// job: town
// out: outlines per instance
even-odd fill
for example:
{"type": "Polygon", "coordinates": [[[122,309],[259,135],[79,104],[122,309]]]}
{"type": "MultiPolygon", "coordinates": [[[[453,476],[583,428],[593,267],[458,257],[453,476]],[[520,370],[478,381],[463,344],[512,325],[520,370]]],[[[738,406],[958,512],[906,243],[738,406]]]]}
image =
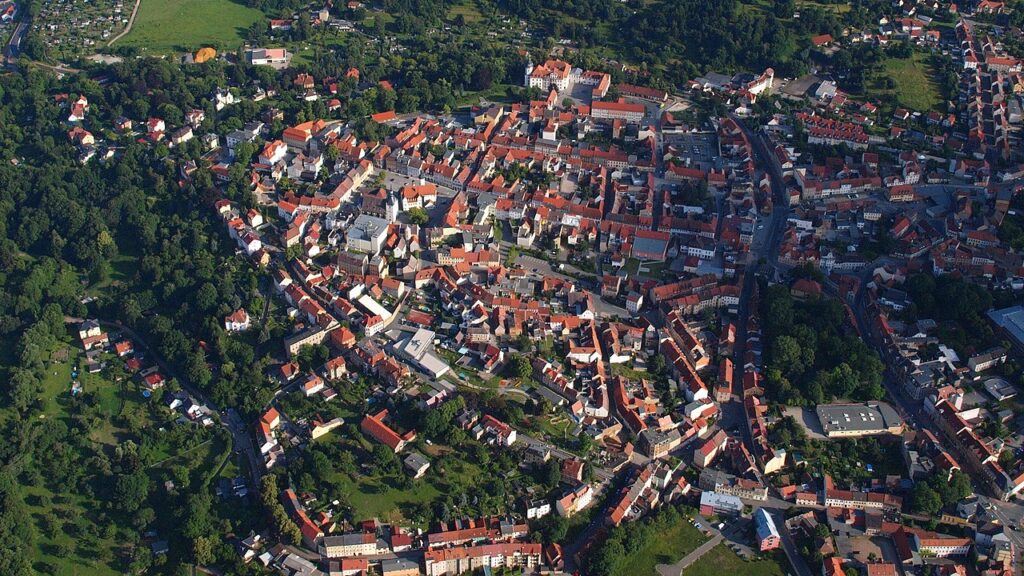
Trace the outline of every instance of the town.
{"type": "MultiPolygon", "coordinates": [[[[172,499],[199,489],[227,513],[219,536],[196,536],[189,551],[163,518],[135,521],[134,574],[183,556],[210,574],[439,576],[459,574],[707,574],[729,569],[741,574],[1010,576],[1021,574],[1024,474],[1024,378],[1024,148],[1020,143],[1024,81],[1019,40],[1004,23],[1023,6],[985,0],[957,4],[902,0],[869,27],[809,38],[809,68],[794,76],[772,67],[729,73],[708,71],[670,89],[655,87],[621,63],[575,64],[567,41],[547,50],[522,50],[510,98],[485,98],[454,109],[409,109],[394,82],[349,65],[336,76],[317,77],[277,35],[309,26],[348,28],[331,4],[266,21],[266,44],[247,44],[235,53],[189,52],[182,67],[221,65],[277,80],[260,82],[243,73],[190,79],[189,106],[97,100],[116,72],[40,95],[77,167],[114,166],[151,153],[162,167],[145,176],[182,199],[139,198],[152,210],[189,203],[214,230],[209,238],[185,229],[162,246],[210,244],[231,264],[200,263],[223,282],[184,300],[203,337],[191,343],[156,306],[187,280],[144,259],[122,278],[155,278],[169,287],[99,306],[91,295],[39,315],[55,346],[65,324],[69,343],[52,352],[20,343],[16,355],[35,357],[69,405],[129,406],[136,420],[103,433],[119,463],[127,457],[117,434],[145,432],[137,450],[156,486],[138,499],[172,499]],[[948,75],[940,102],[923,105],[848,88],[869,53],[897,62],[931,61],[929,72],[948,75]],[[172,466],[206,445],[219,465],[200,481],[172,466]],[[110,400],[93,397],[109,384],[110,400]]],[[[60,2],[32,15],[41,21],[74,3],[60,2]]],[[[50,402],[24,407],[45,419],[50,402]]],[[[139,82],[170,85],[155,72],[139,82]]]]}

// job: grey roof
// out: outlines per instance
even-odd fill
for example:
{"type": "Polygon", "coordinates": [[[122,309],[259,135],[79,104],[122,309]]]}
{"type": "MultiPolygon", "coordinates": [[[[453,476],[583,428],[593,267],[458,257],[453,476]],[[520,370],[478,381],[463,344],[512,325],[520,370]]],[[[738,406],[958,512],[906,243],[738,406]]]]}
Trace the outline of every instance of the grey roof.
{"type": "Polygon", "coordinates": [[[635,237],[632,251],[646,254],[655,253],[663,253],[666,249],[668,242],[667,240],[656,238],[635,237]]]}
{"type": "Polygon", "coordinates": [[[836,431],[854,431],[867,432],[877,430],[882,430],[892,427],[902,425],[903,421],[890,405],[879,402],[875,402],[862,404],[843,404],[819,405],[816,409],[817,415],[826,434],[836,431]]]}
{"type": "Polygon", "coordinates": [[[394,559],[386,559],[381,561],[381,572],[386,575],[390,572],[403,572],[415,569],[419,570],[419,564],[410,560],[402,558],[398,558],[394,559]]]}
{"type": "Polygon", "coordinates": [[[704,491],[701,494],[700,506],[708,505],[718,509],[723,509],[739,511],[743,509],[743,504],[739,497],[718,493],[711,491],[704,491]]]}
{"type": "Polygon", "coordinates": [[[430,462],[427,458],[418,452],[412,452],[405,458],[404,463],[406,466],[414,470],[419,470],[425,465],[429,466],[430,462]]]}
{"type": "Polygon", "coordinates": [[[1024,345],[1024,307],[1019,305],[998,310],[993,310],[988,313],[989,318],[995,323],[1002,328],[1015,340],[1018,345],[1024,345]]]}

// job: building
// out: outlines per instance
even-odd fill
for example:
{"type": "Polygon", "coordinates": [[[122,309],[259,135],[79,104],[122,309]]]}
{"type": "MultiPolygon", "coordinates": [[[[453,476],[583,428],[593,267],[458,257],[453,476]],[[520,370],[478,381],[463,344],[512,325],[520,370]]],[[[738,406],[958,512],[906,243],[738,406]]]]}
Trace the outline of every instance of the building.
{"type": "Polygon", "coordinates": [[[639,435],[638,444],[639,448],[648,456],[653,459],[661,458],[669,454],[670,451],[679,446],[682,442],[682,437],[678,429],[674,428],[663,432],[653,428],[648,428],[641,431],[639,435]]]}
{"type": "Polygon", "coordinates": [[[410,336],[401,338],[393,347],[397,354],[411,363],[414,367],[435,379],[439,379],[450,371],[450,366],[434,352],[434,342],[436,335],[433,331],[423,328],[419,328],[410,336]]]}
{"type": "Polygon", "coordinates": [[[387,237],[388,231],[388,224],[387,220],[364,214],[360,214],[347,231],[347,250],[366,253],[373,255],[378,254],[387,237]]]}
{"type": "Polygon", "coordinates": [[[517,436],[517,431],[505,423],[490,415],[484,415],[479,424],[481,431],[491,436],[496,443],[502,446],[509,447],[515,443],[517,436]]]}
{"type": "Polygon", "coordinates": [[[871,402],[862,404],[841,404],[819,405],[816,409],[816,413],[825,435],[830,438],[868,436],[873,435],[890,434],[897,435],[902,433],[904,429],[904,423],[901,418],[892,407],[885,403],[879,402],[871,402]]]}
{"type": "Polygon", "coordinates": [[[427,576],[452,576],[485,568],[496,569],[500,568],[521,569],[531,572],[541,563],[542,546],[538,543],[497,543],[466,547],[429,550],[424,553],[425,572],[427,576]]]}
{"type": "Polygon", "coordinates": [[[594,491],[589,484],[581,484],[560,498],[556,503],[556,509],[559,515],[566,517],[571,517],[591,504],[593,500],[594,491]]]}
{"type": "Polygon", "coordinates": [[[525,500],[524,503],[525,515],[528,520],[533,520],[541,518],[551,513],[552,508],[550,502],[545,499],[538,499],[536,500],[525,500]]]}
{"type": "Polygon", "coordinates": [[[224,318],[224,326],[226,331],[231,332],[242,332],[248,330],[250,326],[250,317],[244,308],[240,308],[224,318]]]}
{"type": "Polygon", "coordinates": [[[744,506],[742,502],[738,497],[720,494],[710,491],[706,491],[701,494],[699,511],[701,515],[706,516],[716,515],[735,516],[741,514],[744,506]]]}
{"type": "Polygon", "coordinates": [[[780,535],[773,519],[769,513],[762,507],[755,511],[753,516],[759,548],[762,552],[775,549],[779,547],[781,543],[780,535]]]}
{"type": "Polygon", "coordinates": [[[728,435],[723,430],[719,430],[714,436],[706,441],[694,451],[693,461],[694,465],[702,468],[707,466],[714,460],[726,443],[728,439],[728,435]]]}
{"type": "Polygon", "coordinates": [[[414,451],[407,456],[403,462],[405,468],[413,477],[415,479],[421,478],[430,467],[430,463],[428,459],[418,452],[414,451]]]}
{"type": "Polygon", "coordinates": [[[639,124],[643,120],[646,110],[645,106],[641,104],[634,104],[625,102],[621,100],[617,102],[607,102],[601,101],[593,102],[591,106],[591,116],[596,120],[605,120],[609,121],[618,120],[628,123],[639,124]]]}
{"type": "Polygon", "coordinates": [[[420,576],[420,564],[404,558],[397,558],[395,559],[387,559],[381,561],[380,570],[382,576],[420,576]]]}
{"type": "Polygon", "coordinates": [[[382,421],[388,416],[388,410],[384,410],[376,414],[367,414],[361,422],[361,430],[366,434],[390,448],[395,452],[400,452],[407,442],[396,432],[382,421]]]}
{"type": "Polygon", "coordinates": [[[699,479],[699,486],[701,490],[753,500],[767,501],[768,487],[759,482],[737,477],[712,468],[705,468],[701,473],[699,479]]]}
{"type": "Polygon", "coordinates": [[[988,314],[989,319],[1011,340],[1013,346],[1020,352],[1024,352],[1024,306],[1017,305],[1012,307],[989,311],[988,314]]]}
{"type": "Polygon", "coordinates": [[[252,48],[246,50],[245,54],[247,59],[251,65],[266,65],[278,70],[286,68],[290,65],[291,55],[285,48],[252,48]]]}
{"type": "Polygon", "coordinates": [[[592,71],[584,71],[578,68],[573,68],[569,63],[559,60],[548,60],[541,64],[535,66],[532,62],[528,62],[525,70],[524,81],[525,86],[546,91],[553,89],[559,92],[571,91],[577,84],[591,88],[591,97],[595,100],[606,95],[611,83],[611,76],[607,73],[592,71]]]}
{"type": "Polygon", "coordinates": [[[968,363],[968,368],[975,374],[983,372],[999,365],[1006,361],[1007,357],[1007,352],[1005,348],[997,346],[981,352],[969,358],[968,363]]]}
{"type": "Polygon", "coordinates": [[[375,533],[353,533],[334,536],[327,536],[322,539],[319,548],[320,554],[326,558],[343,558],[357,556],[365,556],[377,554],[383,548],[386,552],[386,546],[378,547],[378,540],[375,533]]]}

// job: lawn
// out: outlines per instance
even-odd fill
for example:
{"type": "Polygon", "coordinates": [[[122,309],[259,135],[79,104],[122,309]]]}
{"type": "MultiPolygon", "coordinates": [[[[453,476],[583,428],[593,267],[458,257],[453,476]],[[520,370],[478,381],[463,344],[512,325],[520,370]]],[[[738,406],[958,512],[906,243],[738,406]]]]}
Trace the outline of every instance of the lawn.
{"type": "Polygon", "coordinates": [[[505,103],[511,102],[508,93],[509,88],[519,89],[519,86],[511,84],[493,84],[489,89],[478,91],[468,91],[462,95],[457,100],[457,105],[461,107],[478,105],[481,101],[505,103]]]}
{"type": "Polygon", "coordinates": [[[447,14],[448,20],[453,21],[461,15],[466,24],[471,24],[479,21],[484,18],[473,0],[467,0],[462,3],[454,5],[450,8],[447,14]]]}
{"type": "Polygon", "coordinates": [[[79,368],[78,379],[82,386],[83,393],[95,393],[98,412],[103,419],[93,432],[91,440],[111,446],[117,444],[115,436],[116,430],[112,422],[128,404],[141,405],[142,399],[136,390],[137,386],[132,382],[126,382],[122,385],[115,384],[104,377],[102,373],[92,374],[85,371],[85,355],[78,346],[62,343],[55,350],[47,367],[45,377],[42,383],[42,394],[43,408],[41,417],[62,417],[71,402],[72,372],[75,366],[79,368]],[[61,356],[66,353],[66,360],[61,356]]]}
{"type": "Polygon", "coordinates": [[[431,457],[433,466],[423,478],[413,480],[409,488],[398,488],[393,478],[371,476],[359,474],[354,477],[342,472],[337,474],[337,478],[352,509],[352,517],[356,519],[379,518],[393,522],[403,522],[424,528],[428,527],[418,518],[406,518],[403,513],[407,507],[414,505],[431,505],[443,494],[452,493],[452,482],[468,486],[482,481],[480,467],[463,460],[449,460],[449,469],[443,472],[437,468],[438,457],[431,457]]]}
{"type": "MultiPolygon", "coordinates": [[[[679,515],[676,523],[668,529],[658,533],[656,537],[648,539],[639,549],[634,552],[622,557],[611,572],[612,576],[656,575],[656,565],[661,564],[670,564],[676,562],[703,543],[706,539],[698,530],[687,522],[685,516],[679,515]]],[[[744,572],[734,572],[734,574],[747,574],[744,572]]]]}
{"type": "MultiPolygon", "coordinates": [[[[120,527],[107,516],[109,512],[102,511],[96,501],[74,489],[56,489],[42,478],[22,483],[21,494],[37,536],[34,542],[33,566],[39,572],[54,574],[58,576],[82,574],[111,575],[120,574],[121,543],[130,541],[134,529],[127,525],[120,527]]],[[[110,381],[101,374],[90,374],[80,369],[78,377],[85,394],[95,394],[95,404],[90,411],[97,416],[89,437],[96,451],[109,451],[126,432],[113,423],[123,410],[140,408],[144,402],[132,382],[122,386],[110,381]]],[[[75,345],[61,342],[52,351],[42,383],[40,419],[67,420],[72,412],[77,401],[71,397],[73,367],[84,368],[85,360],[83,351],[75,345]]],[[[85,449],[80,457],[89,458],[91,450],[85,449]]]]}
{"type": "Polygon", "coordinates": [[[940,109],[942,102],[941,92],[935,78],[935,72],[928,60],[928,54],[916,52],[908,59],[887,59],[883,64],[883,72],[877,77],[870,80],[869,94],[915,111],[926,112],[940,109]],[[895,83],[895,88],[889,89],[884,86],[886,78],[891,78],[895,83]]]}
{"type": "Polygon", "coordinates": [[[262,12],[232,0],[142,0],[132,31],[115,45],[137,47],[151,52],[164,53],[183,51],[193,51],[204,46],[213,46],[223,51],[234,49],[241,45],[245,33],[252,24],[266,18],[262,12]]]}
{"type": "Polygon", "coordinates": [[[808,0],[797,0],[797,4],[798,8],[806,8],[813,7],[839,14],[848,13],[851,9],[851,5],[848,3],[834,4],[826,4],[815,2],[808,0]]]}
{"type": "Polygon", "coordinates": [[[682,576],[718,576],[722,574],[741,574],[745,576],[783,576],[786,572],[782,565],[774,560],[768,559],[748,562],[740,558],[731,550],[723,544],[719,544],[689,567],[682,572],[682,576]]]}
{"type": "Polygon", "coordinates": [[[108,523],[104,529],[94,523],[97,510],[94,502],[71,491],[57,493],[43,486],[24,486],[21,491],[27,514],[35,526],[33,567],[40,573],[52,568],[54,576],[70,576],[84,574],[101,576],[122,574],[121,570],[115,568],[119,563],[116,557],[120,554],[119,543],[129,541],[131,528],[120,530],[108,523]],[[56,530],[48,531],[47,526],[60,526],[56,530]]]}

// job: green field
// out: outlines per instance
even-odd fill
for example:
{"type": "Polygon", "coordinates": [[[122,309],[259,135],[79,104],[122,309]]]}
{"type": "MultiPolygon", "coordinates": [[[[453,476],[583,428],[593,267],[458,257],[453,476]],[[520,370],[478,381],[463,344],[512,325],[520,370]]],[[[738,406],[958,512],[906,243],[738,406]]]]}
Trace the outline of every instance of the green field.
{"type": "MultiPolygon", "coordinates": [[[[678,561],[684,556],[695,549],[707,539],[694,527],[687,522],[684,516],[680,515],[677,522],[667,529],[657,533],[656,537],[647,539],[641,547],[634,552],[623,556],[611,572],[612,576],[626,576],[649,575],[653,576],[657,574],[656,568],[657,564],[671,564],[678,561]]],[[[741,571],[734,574],[747,574],[741,571]]]]}
{"type": "Polygon", "coordinates": [[[682,576],[718,576],[722,574],[731,574],[749,576],[783,576],[787,572],[778,562],[768,559],[748,562],[740,558],[731,550],[723,544],[719,544],[689,567],[682,572],[682,576]]]}
{"type": "MultiPolygon", "coordinates": [[[[128,542],[131,528],[117,529],[107,520],[101,520],[94,500],[72,491],[55,490],[44,481],[23,484],[21,494],[36,531],[34,567],[54,569],[56,575],[93,574],[118,574],[116,557],[121,553],[119,542],[128,542]]],[[[68,421],[76,401],[71,398],[72,370],[75,365],[80,366],[79,380],[83,386],[83,393],[95,393],[95,413],[98,417],[88,438],[102,449],[109,451],[122,431],[112,423],[128,402],[141,403],[138,399],[128,398],[126,387],[110,382],[101,374],[84,373],[85,354],[77,346],[61,343],[51,356],[42,385],[42,409],[36,418],[68,421]]]]}
{"type": "Polygon", "coordinates": [[[150,52],[165,53],[184,51],[193,51],[204,46],[213,46],[223,51],[237,48],[242,43],[244,33],[253,23],[265,18],[262,12],[231,0],[142,0],[132,31],[115,45],[134,47],[150,52]]]}
{"type": "Polygon", "coordinates": [[[852,8],[849,3],[831,4],[821,3],[808,0],[797,0],[797,6],[800,8],[806,8],[813,7],[839,14],[848,13],[852,8]]]}
{"type": "Polygon", "coordinates": [[[870,80],[869,95],[915,111],[926,112],[940,109],[942,102],[941,92],[935,80],[935,72],[929,62],[927,54],[916,52],[908,59],[885,59],[882,73],[870,80]],[[884,83],[886,78],[891,78],[895,83],[895,88],[887,89],[884,83]]]}
{"type": "Polygon", "coordinates": [[[473,0],[468,0],[460,4],[454,5],[448,10],[447,16],[448,20],[453,21],[461,15],[465,23],[470,24],[480,21],[484,18],[473,0]]]}

